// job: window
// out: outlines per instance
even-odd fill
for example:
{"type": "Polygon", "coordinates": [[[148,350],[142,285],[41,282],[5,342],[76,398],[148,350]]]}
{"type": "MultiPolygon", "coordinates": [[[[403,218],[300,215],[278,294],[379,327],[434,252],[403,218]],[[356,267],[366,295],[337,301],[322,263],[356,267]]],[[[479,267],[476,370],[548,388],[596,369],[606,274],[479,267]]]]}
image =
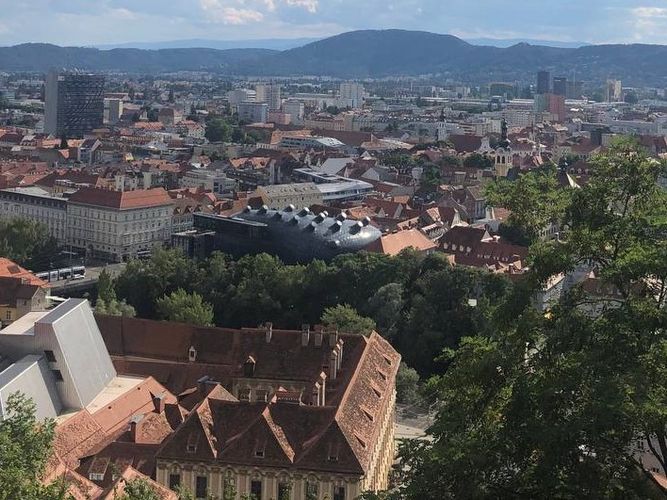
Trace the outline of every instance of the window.
{"type": "Polygon", "coordinates": [[[318,500],[318,484],[315,482],[310,481],[306,482],[306,500],[318,500]]]}
{"type": "Polygon", "coordinates": [[[62,381],[64,380],[62,374],[60,370],[52,370],[52,372],[56,381],[62,381]]]}
{"type": "Polygon", "coordinates": [[[251,389],[240,389],[239,392],[239,398],[238,396],[239,401],[243,401],[248,402],[250,401],[251,389]]]}
{"type": "Polygon", "coordinates": [[[5,319],[7,320],[11,320],[12,316],[12,315],[11,311],[7,310],[9,311],[6,311],[5,319]]]}
{"type": "Polygon", "coordinates": [[[278,500],[290,500],[291,490],[291,485],[288,483],[282,482],[278,484],[278,500]]]}
{"type": "Polygon", "coordinates": [[[346,496],[345,495],[345,487],[343,486],[335,486],[334,489],[333,500],[345,500],[346,496]]]}
{"type": "Polygon", "coordinates": [[[48,362],[53,363],[57,362],[56,361],[55,355],[53,351],[51,350],[45,350],[44,353],[46,358],[48,362]]]}
{"type": "Polygon", "coordinates": [[[208,493],[207,492],[207,476],[196,476],[196,498],[206,498],[208,493]]]}
{"type": "Polygon", "coordinates": [[[181,480],[180,474],[169,474],[169,488],[174,491],[180,486],[181,480]]]}
{"type": "Polygon", "coordinates": [[[262,481],[260,480],[252,480],[251,483],[250,492],[250,496],[251,500],[262,500],[262,481]]]}
{"type": "Polygon", "coordinates": [[[266,402],[268,399],[268,391],[259,389],[255,391],[255,400],[259,402],[266,402]]]}

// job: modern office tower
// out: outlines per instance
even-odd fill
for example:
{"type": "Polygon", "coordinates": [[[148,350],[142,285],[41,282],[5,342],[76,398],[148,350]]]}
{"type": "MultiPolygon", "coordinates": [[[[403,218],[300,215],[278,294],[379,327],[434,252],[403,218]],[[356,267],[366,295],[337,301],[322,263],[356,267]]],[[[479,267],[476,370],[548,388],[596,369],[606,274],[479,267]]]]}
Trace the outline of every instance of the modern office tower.
{"type": "Polygon", "coordinates": [[[304,113],[305,108],[303,102],[294,100],[288,100],[283,103],[282,108],[283,112],[290,114],[291,116],[292,123],[300,124],[303,123],[304,113]]]}
{"type": "Polygon", "coordinates": [[[363,104],[365,92],[363,85],[358,83],[340,83],[340,97],[341,101],[345,102],[349,107],[354,108],[360,108],[363,104]]]}
{"type": "Polygon", "coordinates": [[[583,82],[579,81],[568,81],[567,86],[566,99],[581,99],[583,92],[583,82]]]}
{"type": "Polygon", "coordinates": [[[567,96],[567,77],[554,77],[553,82],[553,94],[560,96],[567,96]]]}
{"type": "Polygon", "coordinates": [[[119,122],[121,117],[123,113],[123,100],[116,98],[109,98],[104,100],[104,104],[106,115],[106,122],[113,125],[119,122]]]}
{"type": "Polygon", "coordinates": [[[279,84],[271,83],[265,84],[257,84],[255,88],[256,92],[256,102],[261,103],[266,103],[270,111],[280,110],[282,102],[281,97],[281,88],[279,84]]]}
{"type": "Polygon", "coordinates": [[[551,77],[550,72],[546,71],[539,71],[537,74],[537,94],[546,94],[550,92],[551,84],[551,77]]]}
{"type": "Polygon", "coordinates": [[[61,72],[51,71],[47,77],[45,96],[45,132],[60,137],[79,138],[96,128],[102,127],[104,118],[104,91],[105,77],[100,75],[72,72],[61,72]]]}
{"type": "Polygon", "coordinates": [[[267,103],[261,102],[242,102],[237,105],[239,121],[240,120],[247,123],[267,123],[269,107],[267,103]]]}
{"type": "Polygon", "coordinates": [[[611,79],[607,81],[605,87],[605,102],[618,102],[622,100],[622,82],[619,80],[615,80],[611,79]]]}

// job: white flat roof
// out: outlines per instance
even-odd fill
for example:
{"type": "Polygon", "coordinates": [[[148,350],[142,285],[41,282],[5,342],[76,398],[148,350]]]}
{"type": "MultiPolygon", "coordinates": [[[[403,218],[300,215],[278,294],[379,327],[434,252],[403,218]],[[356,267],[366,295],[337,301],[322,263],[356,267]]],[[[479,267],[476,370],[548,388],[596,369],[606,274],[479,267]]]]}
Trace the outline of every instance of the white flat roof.
{"type": "Polygon", "coordinates": [[[125,376],[116,376],[86,407],[89,413],[93,414],[113,401],[138,385],[145,380],[145,378],[125,376]]]}
{"type": "Polygon", "coordinates": [[[43,311],[41,312],[31,312],[21,317],[0,331],[0,335],[34,335],[34,324],[47,314],[48,312],[43,311]]]}

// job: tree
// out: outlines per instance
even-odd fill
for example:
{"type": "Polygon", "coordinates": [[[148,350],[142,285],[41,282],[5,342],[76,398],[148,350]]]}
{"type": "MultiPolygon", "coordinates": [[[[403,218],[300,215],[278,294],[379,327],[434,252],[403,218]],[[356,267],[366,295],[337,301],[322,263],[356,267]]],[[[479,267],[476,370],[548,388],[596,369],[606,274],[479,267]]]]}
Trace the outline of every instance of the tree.
{"type": "Polygon", "coordinates": [[[150,484],[145,480],[141,478],[137,478],[125,482],[124,493],[118,497],[118,500],[160,500],[160,496],[150,484]]]}
{"type": "Polygon", "coordinates": [[[207,121],[205,135],[206,139],[212,142],[228,142],[232,136],[232,128],[223,118],[212,118],[207,121]]]}
{"type": "Polygon", "coordinates": [[[136,310],[124,300],[119,301],[115,298],[107,302],[102,299],[98,299],[95,306],[95,310],[96,314],[115,316],[132,317],[136,317],[136,310]]]}
{"type": "Polygon", "coordinates": [[[52,260],[58,252],[57,241],[49,235],[48,227],[31,219],[21,218],[14,218],[9,220],[0,220],[0,255],[4,256],[34,271],[48,270],[52,264],[52,260]]]}
{"type": "Polygon", "coordinates": [[[321,319],[323,325],[327,327],[335,328],[341,332],[368,335],[375,329],[375,323],[372,319],[362,316],[353,308],[347,304],[343,305],[339,305],[325,309],[321,319]]]}
{"type": "Polygon", "coordinates": [[[396,399],[398,403],[411,405],[419,403],[421,398],[418,391],[420,378],[418,372],[401,361],[396,378],[396,399]]]}
{"type": "Polygon", "coordinates": [[[102,300],[107,303],[111,302],[116,300],[116,295],[112,278],[108,271],[104,268],[100,273],[98,279],[97,287],[98,293],[98,300],[102,300]]]}
{"type": "Polygon", "coordinates": [[[486,195],[489,205],[509,209],[511,213],[506,223],[513,230],[506,233],[516,244],[528,244],[536,242],[541,232],[550,224],[562,219],[567,202],[568,192],[559,188],[555,168],[547,168],[520,175],[517,180],[499,179],[486,187],[486,195]]]}
{"type": "Polygon", "coordinates": [[[464,158],[463,163],[464,168],[493,169],[494,164],[493,160],[486,155],[478,153],[472,153],[464,158]]]}
{"type": "Polygon", "coordinates": [[[638,95],[634,91],[630,91],[625,94],[624,99],[626,103],[631,104],[637,104],[639,101],[638,95]]]}
{"type": "Polygon", "coordinates": [[[182,289],[178,290],[157,300],[156,306],[158,317],[165,320],[205,326],[213,325],[213,310],[211,305],[203,301],[202,296],[195,292],[190,294],[182,289]]]}
{"type": "Polygon", "coordinates": [[[404,299],[403,301],[404,288],[400,283],[392,282],[379,288],[375,294],[369,299],[367,309],[371,318],[375,321],[380,332],[385,338],[389,339],[393,338],[404,307],[404,299]]]}
{"type": "Polygon", "coordinates": [[[25,500],[62,499],[66,497],[66,484],[60,480],[45,486],[42,481],[46,466],[51,453],[55,425],[52,420],[38,421],[35,416],[35,405],[30,399],[19,393],[15,393],[8,396],[4,418],[0,423],[0,500],[9,500],[20,499],[25,500]]]}
{"type": "MultiPolygon", "coordinates": [[[[447,372],[429,381],[429,387],[437,396],[438,413],[428,441],[406,443],[402,448],[403,495],[412,498],[500,497],[505,498],[664,498],[632,452],[637,439],[648,439],[648,448],[660,462],[667,452],[667,378],[667,316],[664,303],[667,286],[667,247],[664,234],[667,227],[667,195],[656,182],[667,173],[665,164],[650,158],[631,141],[613,144],[607,153],[592,160],[593,169],[589,183],[572,193],[561,221],[569,227],[562,242],[537,242],[531,249],[532,271],[493,313],[492,327],[482,335],[462,340],[457,351],[446,351],[447,372]],[[532,306],[530,296],[552,275],[573,270],[593,270],[604,287],[613,287],[615,298],[596,298],[574,286],[546,316],[532,306]],[[591,301],[601,306],[590,309],[591,301]]],[[[539,201],[545,202],[554,194],[546,191],[539,201]]]]}

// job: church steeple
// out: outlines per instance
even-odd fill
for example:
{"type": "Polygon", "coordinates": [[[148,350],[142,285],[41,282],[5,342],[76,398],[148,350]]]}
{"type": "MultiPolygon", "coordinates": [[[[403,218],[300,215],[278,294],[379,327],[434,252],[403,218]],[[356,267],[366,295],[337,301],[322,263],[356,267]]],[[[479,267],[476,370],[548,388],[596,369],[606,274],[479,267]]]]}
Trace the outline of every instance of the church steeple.
{"type": "Polygon", "coordinates": [[[498,146],[507,149],[510,147],[510,142],[508,138],[508,128],[506,120],[503,117],[501,124],[501,139],[498,146]]]}

